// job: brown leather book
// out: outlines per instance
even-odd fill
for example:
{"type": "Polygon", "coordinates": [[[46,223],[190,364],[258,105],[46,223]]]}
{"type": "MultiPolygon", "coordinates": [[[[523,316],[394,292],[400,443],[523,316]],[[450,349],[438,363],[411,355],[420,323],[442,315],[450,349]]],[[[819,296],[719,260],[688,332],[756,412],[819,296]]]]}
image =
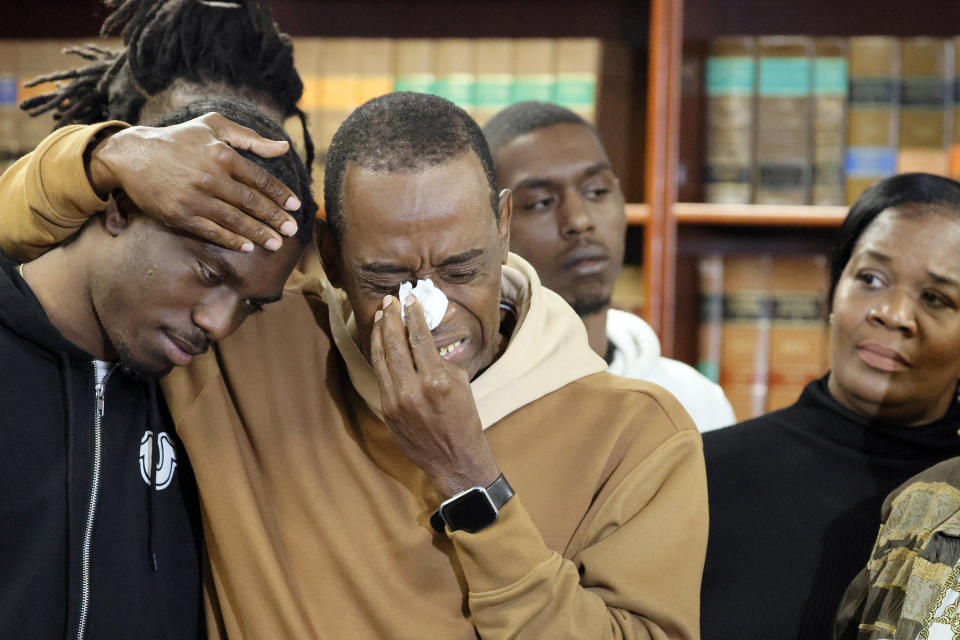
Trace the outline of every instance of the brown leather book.
{"type": "Polygon", "coordinates": [[[796,401],[806,384],[826,373],[828,341],[826,318],[826,297],[828,286],[827,256],[823,255],[777,256],[772,260],[771,289],[773,301],[773,319],[770,335],[770,362],[767,412],[791,405],[796,401]]]}
{"type": "Polygon", "coordinates": [[[491,117],[510,104],[513,80],[514,41],[506,38],[493,38],[476,40],[475,72],[476,76],[474,117],[481,126],[485,125],[491,117]]]}
{"type": "Polygon", "coordinates": [[[395,80],[395,54],[396,42],[388,38],[361,38],[353,40],[361,52],[359,70],[360,74],[358,103],[361,104],[373,98],[393,91],[395,80]]]}
{"type": "Polygon", "coordinates": [[[395,91],[411,91],[425,93],[431,93],[435,82],[434,51],[434,41],[427,39],[399,39],[396,45],[396,68],[395,72],[396,80],[395,91]]]}
{"type": "Polygon", "coordinates": [[[899,144],[897,162],[897,173],[919,172],[947,175],[949,162],[949,148],[951,143],[953,71],[952,59],[953,55],[952,44],[949,40],[929,37],[907,38],[902,41],[902,82],[900,104],[899,144]]]}
{"type": "Polygon", "coordinates": [[[475,87],[476,83],[475,60],[476,51],[474,41],[464,38],[443,38],[435,41],[434,66],[435,82],[432,93],[449,100],[473,115],[475,104],[475,87]]]}
{"type": "Polygon", "coordinates": [[[879,180],[895,173],[899,130],[898,121],[901,66],[900,41],[891,37],[864,36],[849,38],[850,89],[847,125],[847,149],[845,163],[846,187],[846,203],[851,205],[867,187],[879,180]]]}
{"type": "Polygon", "coordinates": [[[595,105],[601,55],[601,40],[592,38],[562,38],[555,41],[556,60],[555,64],[556,74],[553,99],[555,103],[570,109],[591,123],[595,122],[595,105]]]}
{"type": "Polygon", "coordinates": [[[720,383],[733,408],[738,422],[766,412],[769,374],[770,337],[772,321],[772,301],[770,293],[772,258],[769,254],[725,255],[723,262],[724,305],[720,362],[720,383]]]}
{"type": "Polygon", "coordinates": [[[700,318],[699,316],[697,370],[711,381],[718,383],[720,379],[720,366],[722,354],[722,339],[724,315],[723,258],[719,253],[701,257],[698,263],[700,318]]]}
{"type": "Polygon", "coordinates": [[[731,37],[719,37],[711,42],[705,73],[706,115],[706,143],[703,175],[704,197],[707,202],[724,203],[750,203],[752,196],[751,182],[754,159],[755,84],[756,79],[755,40],[751,37],[731,37]]]}
{"type": "Polygon", "coordinates": [[[543,38],[515,39],[514,54],[514,81],[512,85],[511,103],[530,100],[549,102],[553,100],[556,68],[555,40],[543,38]]]}
{"type": "Polygon", "coordinates": [[[755,188],[754,202],[761,204],[809,204],[811,191],[813,158],[813,117],[812,82],[813,38],[798,36],[765,36],[757,39],[758,69],[756,155],[753,180],[755,188]]]}
{"type": "Polygon", "coordinates": [[[844,205],[844,180],[843,171],[846,127],[847,97],[849,78],[845,39],[824,37],[814,40],[815,55],[813,63],[813,92],[814,108],[812,205],[844,205]]]}
{"type": "MultiPolygon", "coordinates": [[[[320,61],[324,54],[324,39],[311,37],[293,38],[294,54],[294,64],[303,84],[303,92],[298,106],[306,113],[308,128],[315,147],[316,161],[312,169],[314,184],[322,185],[324,156],[330,140],[321,138],[321,133],[324,129],[322,122],[324,116],[322,106],[322,82],[320,61]]],[[[303,158],[304,142],[300,125],[289,123],[286,129],[303,158]]]]}

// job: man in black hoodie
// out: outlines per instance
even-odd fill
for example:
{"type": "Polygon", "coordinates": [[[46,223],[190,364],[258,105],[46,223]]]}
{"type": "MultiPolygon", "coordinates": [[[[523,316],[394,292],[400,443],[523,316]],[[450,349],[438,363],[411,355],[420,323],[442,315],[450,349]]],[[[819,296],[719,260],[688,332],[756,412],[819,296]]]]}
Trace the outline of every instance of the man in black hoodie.
{"type": "MultiPolygon", "coordinates": [[[[169,228],[142,214],[120,185],[103,213],[91,219],[74,239],[31,262],[19,265],[0,254],[0,479],[0,561],[5,579],[0,584],[0,638],[188,638],[202,635],[201,536],[196,489],[190,467],[156,387],[155,378],[177,365],[186,364],[214,341],[226,336],[262,305],[276,299],[310,234],[316,207],[310,194],[307,170],[292,149],[277,158],[261,158],[249,152],[240,153],[290,186],[302,205],[293,215],[298,225],[297,242],[286,242],[277,250],[229,251],[169,228]]],[[[281,128],[246,103],[220,100],[191,105],[164,118],[159,125],[177,125],[214,110],[270,139],[287,139],[281,128]]],[[[156,180],[146,162],[138,180],[156,180]]],[[[184,185],[170,184],[168,189],[188,191],[184,185]]]]}

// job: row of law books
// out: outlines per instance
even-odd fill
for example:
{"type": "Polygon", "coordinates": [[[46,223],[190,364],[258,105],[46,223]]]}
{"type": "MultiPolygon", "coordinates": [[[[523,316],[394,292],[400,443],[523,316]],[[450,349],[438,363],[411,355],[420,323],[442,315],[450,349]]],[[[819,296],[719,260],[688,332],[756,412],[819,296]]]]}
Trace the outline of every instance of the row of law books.
{"type": "Polygon", "coordinates": [[[478,39],[454,38],[425,39],[320,38],[294,38],[295,63],[304,82],[304,92],[300,107],[307,113],[310,131],[321,158],[337,128],[352,110],[370,98],[392,91],[412,91],[439,95],[461,106],[482,125],[501,109],[520,101],[535,100],[556,103],[571,109],[590,122],[594,121],[597,83],[601,56],[601,40],[588,38],[478,39]]]}
{"type": "MultiPolygon", "coordinates": [[[[581,38],[409,39],[363,38],[293,38],[295,63],[305,86],[300,106],[308,116],[308,127],[321,158],[338,126],[354,108],[371,98],[397,89],[438,94],[464,107],[481,125],[502,108],[526,99],[553,102],[568,107],[593,123],[602,47],[599,39],[581,38]]],[[[37,145],[54,126],[50,117],[31,118],[17,107],[23,99],[54,89],[50,82],[30,89],[23,85],[37,76],[86,64],[82,59],[62,54],[65,48],[84,41],[36,39],[0,39],[0,169],[37,145]]],[[[90,39],[103,47],[120,48],[117,40],[90,39]]],[[[298,126],[288,122],[288,129],[297,143],[298,126]]]]}
{"type": "Polygon", "coordinates": [[[920,171],[960,178],[960,38],[862,36],[846,38],[791,36],[731,36],[713,39],[705,66],[706,132],[704,167],[704,197],[707,202],[725,203],[849,205],[873,182],[897,173],[920,171]]]}
{"type": "Polygon", "coordinates": [[[788,255],[751,254],[747,255],[706,255],[699,261],[700,295],[700,321],[697,369],[721,386],[732,405],[738,422],[794,404],[806,384],[826,373],[828,366],[829,327],[826,321],[826,301],[828,282],[826,255],[788,255]]]}

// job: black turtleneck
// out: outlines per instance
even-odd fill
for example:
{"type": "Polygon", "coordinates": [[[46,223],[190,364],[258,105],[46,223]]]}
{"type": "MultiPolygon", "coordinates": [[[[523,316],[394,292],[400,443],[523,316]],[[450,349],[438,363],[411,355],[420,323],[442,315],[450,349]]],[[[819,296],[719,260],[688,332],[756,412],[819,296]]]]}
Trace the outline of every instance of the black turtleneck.
{"type": "Polygon", "coordinates": [[[960,455],[960,403],[954,402],[943,419],[921,427],[906,427],[872,421],[839,405],[828,392],[825,377],[808,385],[795,405],[725,429],[707,433],[703,436],[709,492],[710,528],[701,602],[702,639],[824,640],[831,637],[832,621],[845,588],[866,562],[879,528],[881,504],[887,494],[917,473],[945,459],[960,455]]]}

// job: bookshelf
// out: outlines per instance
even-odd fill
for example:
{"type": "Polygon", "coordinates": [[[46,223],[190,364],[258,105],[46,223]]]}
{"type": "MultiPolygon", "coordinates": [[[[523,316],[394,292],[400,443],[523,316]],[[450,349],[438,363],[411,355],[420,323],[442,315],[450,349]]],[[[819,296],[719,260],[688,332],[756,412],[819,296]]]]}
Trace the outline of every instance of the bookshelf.
{"type": "Polygon", "coordinates": [[[627,217],[629,225],[639,226],[643,226],[647,224],[650,214],[650,209],[648,205],[644,204],[626,204],[626,211],[627,217]]]}
{"type": "Polygon", "coordinates": [[[696,258],[714,251],[747,254],[752,252],[826,254],[832,246],[834,233],[846,213],[846,206],[704,204],[702,167],[705,139],[704,67],[710,41],[721,36],[737,35],[758,36],[776,35],[829,36],[882,35],[902,37],[925,36],[951,37],[960,33],[955,21],[944,18],[956,14],[956,4],[947,0],[931,0],[907,6],[894,0],[854,0],[838,4],[822,0],[740,0],[735,8],[708,0],[664,0],[665,10],[651,9],[651,34],[659,29],[674,38],[663,51],[672,58],[663,65],[672,71],[663,89],[670,95],[662,100],[671,106],[655,120],[648,120],[648,132],[662,130],[667,138],[660,175],[678,179],[646,182],[662,189],[662,195],[649,194],[650,220],[661,220],[654,234],[650,224],[646,229],[647,241],[661,243],[660,255],[644,255],[645,262],[661,260],[659,287],[647,289],[649,309],[660,312],[650,320],[660,331],[664,354],[693,364],[696,360],[697,302],[691,291],[697,288],[696,258]]]}
{"type": "MultiPolygon", "coordinates": [[[[677,203],[671,206],[672,215],[677,225],[712,225],[720,227],[742,227],[746,226],[781,227],[819,227],[828,228],[839,227],[849,209],[845,206],[767,205],[701,203],[677,203]]],[[[650,216],[650,206],[645,204],[628,203],[626,209],[628,224],[642,227],[648,223],[650,216]]]]}

